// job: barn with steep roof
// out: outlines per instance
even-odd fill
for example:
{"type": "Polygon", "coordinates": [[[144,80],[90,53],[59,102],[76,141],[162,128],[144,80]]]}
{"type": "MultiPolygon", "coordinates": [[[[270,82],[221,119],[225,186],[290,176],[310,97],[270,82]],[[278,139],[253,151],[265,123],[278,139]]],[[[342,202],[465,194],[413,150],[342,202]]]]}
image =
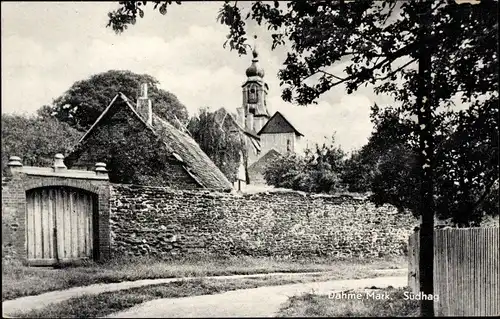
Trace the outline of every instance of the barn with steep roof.
{"type": "Polygon", "coordinates": [[[147,95],[147,85],[142,85],[141,94],[136,104],[132,102],[123,93],[118,93],[92,126],[79,141],[71,153],[66,157],[65,162],[68,167],[92,169],[96,161],[108,163],[108,168],[111,182],[127,182],[127,172],[139,172],[145,176],[149,176],[148,185],[152,179],[159,186],[167,186],[179,189],[202,188],[226,191],[232,191],[232,185],[226,177],[193,139],[187,134],[179,130],[153,112],[151,102],[147,95]],[[143,136],[142,141],[147,141],[148,145],[141,145],[141,151],[150,155],[151,162],[146,164],[130,159],[130,167],[114,165],[120,149],[110,149],[105,141],[118,141],[124,150],[132,148],[138,136],[143,136]],[[120,170],[113,171],[113,167],[121,166],[120,170]]]}

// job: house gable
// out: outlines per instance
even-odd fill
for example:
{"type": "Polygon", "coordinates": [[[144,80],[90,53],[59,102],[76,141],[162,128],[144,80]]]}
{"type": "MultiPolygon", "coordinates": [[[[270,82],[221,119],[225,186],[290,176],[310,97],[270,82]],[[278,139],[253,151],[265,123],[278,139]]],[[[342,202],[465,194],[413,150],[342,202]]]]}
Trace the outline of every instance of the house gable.
{"type": "Polygon", "coordinates": [[[102,114],[96,122],[83,137],[71,153],[66,157],[65,162],[68,167],[84,169],[92,169],[95,162],[104,162],[108,164],[110,180],[116,183],[135,183],[186,189],[202,187],[184,168],[182,162],[175,158],[169,148],[127,104],[125,100],[117,97],[102,114]],[[142,158],[148,159],[148,164],[144,165],[142,158]]]}
{"type": "Polygon", "coordinates": [[[299,136],[303,136],[280,112],[276,112],[262,128],[257,134],[260,135],[265,134],[288,133],[294,133],[299,136]]]}

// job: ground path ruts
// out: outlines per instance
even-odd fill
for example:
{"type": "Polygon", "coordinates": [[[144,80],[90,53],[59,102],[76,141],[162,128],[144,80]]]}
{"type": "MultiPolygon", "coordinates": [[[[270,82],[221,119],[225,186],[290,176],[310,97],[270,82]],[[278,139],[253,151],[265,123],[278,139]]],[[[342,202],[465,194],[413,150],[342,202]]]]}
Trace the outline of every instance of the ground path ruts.
{"type": "MultiPolygon", "coordinates": [[[[133,281],[126,281],[117,283],[97,284],[81,287],[76,287],[64,290],[48,292],[39,295],[23,297],[2,302],[2,311],[3,317],[7,317],[11,314],[41,309],[52,304],[61,302],[71,298],[87,294],[97,294],[107,292],[129,289],[142,286],[167,283],[183,280],[188,280],[197,279],[201,277],[186,277],[182,278],[149,279],[133,281]]],[[[220,280],[252,278],[270,276],[288,276],[293,277],[316,274],[324,274],[329,272],[304,272],[300,273],[273,273],[246,275],[215,276],[209,277],[202,277],[208,279],[222,279],[220,280]]],[[[304,289],[307,289],[308,285],[320,283],[305,283],[301,284],[286,285],[274,287],[264,287],[252,289],[231,291],[233,292],[250,291],[263,288],[275,288],[304,285],[304,289]]],[[[407,269],[393,269],[389,270],[380,270],[381,273],[389,271],[404,274],[407,269]]],[[[176,298],[181,302],[187,298],[207,297],[205,296],[196,296],[198,297],[176,298]]],[[[405,277],[384,277],[374,278],[383,281],[383,278],[407,278],[405,277]]],[[[218,294],[212,296],[220,296],[228,293],[218,294]]],[[[147,313],[145,317],[151,317],[147,313]]],[[[146,302],[143,306],[148,306],[146,302]]],[[[373,280],[371,279],[361,279],[364,280],[373,280]]],[[[170,314],[165,316],[172,317],[170,314]]],[[[406,279],[403,284],[406,285],[406,279]]]]}
{"type": "Polygon", "coordinates": [[[167,299],[159,299],[143,303],[127,310],[110,315],[108,318],[153,318],[212,317],[216,318],[227,317],[274,317],[285,302],[291,296],[307,292],[312,292],[318,294],[328,294],[332,292],[339,292],[349,289],[361,289],[373,286],[380,288],[391,286],[395,287],[403,287],[407,285],[407,276],[396,276],[394,277],[380,277],[367,279],[347,280],[338,280],[322,282],[303,283],[277,286],[272,286],[249,289],[235,290],[219,294],[167,299]]]}

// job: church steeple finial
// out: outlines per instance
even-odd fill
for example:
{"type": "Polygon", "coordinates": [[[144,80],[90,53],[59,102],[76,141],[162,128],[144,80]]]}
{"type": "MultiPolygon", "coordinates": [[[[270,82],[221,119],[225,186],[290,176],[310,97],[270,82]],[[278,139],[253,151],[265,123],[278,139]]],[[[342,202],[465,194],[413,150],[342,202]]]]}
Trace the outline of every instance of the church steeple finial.
{"type": "Polygon", "coordinates": [[[252,52],[254,60],[256,60],[258,58],[257,43],[257,35],[254,35],[254,39],[255,39],[254,43],[254,47],[252,52]]]}
{"type": "MultiPolygon", "coordinates": [[[[260,66],[258,63],[258,55],[256,41],[255,41],[252,53],[253,55],[252,63],[250,67],[246,69],[246,75],[249,77],[257,76],[262,78],[263,76],[264,78],[264,70],[260,66]]],[[[254,35],[254,39],[256,40],[258,36],[254,35]]]]}

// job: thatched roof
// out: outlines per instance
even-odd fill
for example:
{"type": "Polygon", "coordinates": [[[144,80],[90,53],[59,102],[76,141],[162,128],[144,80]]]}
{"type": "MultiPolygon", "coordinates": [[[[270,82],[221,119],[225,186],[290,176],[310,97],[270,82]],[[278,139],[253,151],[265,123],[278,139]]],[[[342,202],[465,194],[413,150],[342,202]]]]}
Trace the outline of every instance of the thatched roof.
{"type": "Polygon", "coordinates": [[[226,191],[232,190],[232,185],[227,178],[213,162],[201,149],[197,143],[189,136],[176,128],[165,120],[153,113],[153,120],[151,126],[136,112],[135,103],[131,102],[121,91],[112,101],[92,126],[79,141],[78,144],[82,143],[101,122],[104,117],[115,107],[123,107],[124,103],[116,103],[117,99],[121,99],[132,112],[132,116],[136,116],[143,124],[164,142],[170,154],[169,155],[173,157],[182,165],[185,170],[201,187],[226,191]]]}

